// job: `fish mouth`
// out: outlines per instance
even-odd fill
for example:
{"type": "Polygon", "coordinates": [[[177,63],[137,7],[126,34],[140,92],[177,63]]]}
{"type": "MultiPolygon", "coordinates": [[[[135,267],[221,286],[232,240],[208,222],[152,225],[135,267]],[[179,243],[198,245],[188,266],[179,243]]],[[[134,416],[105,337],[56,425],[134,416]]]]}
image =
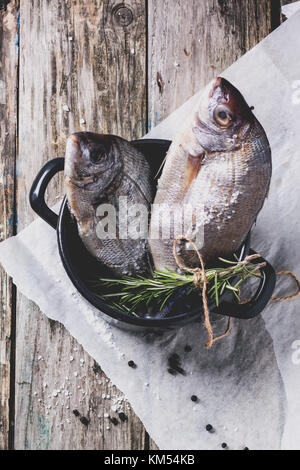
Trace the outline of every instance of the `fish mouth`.
{"type": "Polygon", "coordinates": [[[221,77],[217,77],[214,82],[211,90],[209,94],[209,98],[211,98],[213,97],[215,92],[216,92],[217,88],[221,88],[222,90],[224,83],[224,79],[221,77]]]}
{"type": "Polygon", "coordinates": [[[240,94],[238,91],[229,81],[222,77],[217,77],[214,82],[212,86],[212,88],[209,94],[209,98],[214,100],[217,103],[229,103],[236,93],[240,94]]]}
{"type": "Polygon", "coordinates": [[[92,187],[97,183],[98,179],[104,172],[109,170],[111,165],[107,164],[103,169],[101,163],[95,162],[90,158],[90,149],[88,149],[88,145],[93,145],[95,141],[99,141],[98,147],[101,143],[101,138],[102,136],[90,133],[75,133],[70,135],[67,141],[65,164],[65,176],[68,182],[80,188],[87,188],[92,187]]]}
{"type": "Polygon", "coordinates": [[[68,138],[67,143],[65,163],[65,174],[66,182],[81,189],[89,189],[93,190],[98,180],[98,176],[88,171],[82,167],[82,153],[79,138],[74,134],[68,138]]]}
{"type": "Polygon", "coordinates": [[[76,175],[76,167],[79,163],[82,157],[82,153],[81,150],[80,145],[76,136],[74,135],[70,135],[67,141],[66,149],[65,168],[65,175],[69,180],[74,179],[74,175],[76,175]]]}

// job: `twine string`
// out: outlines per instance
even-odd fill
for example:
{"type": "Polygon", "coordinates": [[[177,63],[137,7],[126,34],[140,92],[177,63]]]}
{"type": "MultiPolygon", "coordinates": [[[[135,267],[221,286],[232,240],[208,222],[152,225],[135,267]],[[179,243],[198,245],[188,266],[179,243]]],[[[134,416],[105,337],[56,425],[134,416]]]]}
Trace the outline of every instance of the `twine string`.
{"type": "MultiPolygon", "coordinates": [[[[175,260],[179,268],[188,272],[194,275],[193,280],[195,287],[202,290],[202,298],[204,314],[204,325],[208,334],[208,341],[205,348],[210,349],[214,343],[228,336],[231,331],[231,317],[229,317],[226,330],[222,335],[215,337],[213,331],[210,318],[210,313],[208,305],[207,290],[208,283],[206,274],[204,261],[202,256],[195,243],[186,236],[180,236],[174,242],[173,251],[175,260]],[[178,255],[177,250],[179,241],[185,241],[191,244],[195,251],[200,262],[201,268],[191,268],[182,263],[178,255]]],[[[274,297],[270,300],[276,302],[292,300],[300,296],[300,281],[293,272],[284,270],[286,271],[277,271],[276,276],[285,275],[290,276],[297,283],[297,291],[292,295],[280,297],[274,297]]],[[[245,264],[245,265],[257,259],[261,258],[261,256],[257,254],[246,257],[241,263],[245,264]]],[[[259,270],[266,266],[266,263],[257,264],[256,269],[259,270]]],[[[251,298],[238,302],[241,304],[245,304],[250,302],[251,298]]],[[[239,298],[240,296],[240,287],[239,290],[239,298]]]]}
{"type": "Polygon", "coordinates": [[[213,331],[210,319],[210,314],[208,305],[207,292],[207,287],[208,283],[206,275],[205,267],[203,258],[200,253],[196,245],[193,241],[186,237],[182,236],[177,238],[174,242],[173,253],[174,253],[174,257],[179,268],[184,270],[194,275],[194,279],[193,279],[195,287],[202,289],[202,296],[204,315],[204,324],[208,334],[209,338],[205,348],[210,349],[214,343],[228,336],[231,330],[231,318],[228,319],[228,323],[226,331],[221,335],[215,338],[213,331]],[[177,252],[178,242],[184,240],[192,245],[199,259],[202,268],[190,268],[183,264],[180,260],[177,252]]]}
{"type": "MultiPolygon", "coordinates": [[[[297,290],[295,293],[288,296],[276,297],[272,297],[269,302],[274,302],[289,301],[294,299],[300,296],[300,281],[296,275],[292,272],[287,270],[283,270],[281,271],[277,271],[276,274],[278,276],[285,275],[291,277],[295,282],[297,286],[297,290]]],[[[250,302],[252,298],[249,298],[239,302],[241,303],[239,304],[246,304],[250,302]]],[[[239,297],[241,292],[239,288],[239,297]]]]}
{"type": "Polygon", "coordinates": [[[274,297],[270,300],[273,301],[279,302],[282,301],[287,301],[292,300],[296,298],[300,295],[300,281],[294,273],[290,271],[284,270],[282,271],[280,271],[276,272],[277,276],[286,275],[294,279],[297,285],[297,291],[293,294],[289,296],[278,297],[274,297]]]}

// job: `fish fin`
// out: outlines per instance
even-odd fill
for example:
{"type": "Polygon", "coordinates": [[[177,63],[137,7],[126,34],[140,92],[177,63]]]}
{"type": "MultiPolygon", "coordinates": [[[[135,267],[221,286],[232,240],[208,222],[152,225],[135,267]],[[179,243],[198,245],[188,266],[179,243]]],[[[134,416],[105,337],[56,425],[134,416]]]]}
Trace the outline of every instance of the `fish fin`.
{"type": "Polygon", "coordinates": [[[186,168],[186,177],[185,192],[189,188],[192,182],[197,176],[200,170],[205,153],[203,152],[198,155],[193,155],[189,154],[188,157],[186,168]]]}
{"type": "Polygon", "coordinates": [[[159,168],[158,172],[157,173],[154,178],[157,179],[165,164],[167,159],[168,154],[167,154],[164,159],[160,167],[159,168]]]}

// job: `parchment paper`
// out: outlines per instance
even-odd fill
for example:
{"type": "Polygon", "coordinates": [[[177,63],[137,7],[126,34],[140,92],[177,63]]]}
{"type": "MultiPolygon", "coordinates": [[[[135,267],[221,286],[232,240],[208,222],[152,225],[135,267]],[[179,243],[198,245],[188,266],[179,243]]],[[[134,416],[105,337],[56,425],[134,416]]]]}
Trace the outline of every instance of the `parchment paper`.
{"type": "MultiPolygon", "coordinates": [[[[58,255],[55,232],[42,221],[37,220],[17,236],[0,244],[0,261],[22,293],[37,303],[47,316],[62,323],[95,359],[116,386],[122,390],[154,440],[161,449],[220,449],[223,441],[232,449],[300,449],[300,323],[299,300],[279,304],[271,303],[260,318],[249,321],[234,321],[232,334],[209,351],[204,348],[207,337],[201,323],[183,329],[177,333],[168,334],[152,343],[141,335],[131,334],[109,326],[97,316],[97,312],[80,297],[65,274],[58,255]],[[187,376],[172,376],[167,373],[167,359],[173,352],[180,355],[187,376]],[[138,367],[134,370],[128,367],[127,360],[134,360],[138,367]],[[207,424],[213,424],[214,432],[209,434],[205,428],[207,424]],[[200,401],[196,404],[191,401],[191,395],[197,395],[200,401]],[[192,352],[183,352],[186,344],[192,345],[192,352]]],[[[300,11],[225,72],[224,76],[240,89],[250,104],[255,106],[255,113],[267,132],[273,152],[274,174],[269,197],[254,232],[252,246],[272,262],[275,267],[291,269],[300,277],[300,252],[299,248],[300,150],[299,116],[300,108],[300,11]]],[[[197,101],[198,94],[146,137],[172,138],[181,124],[184,115],[197,101]]],[[[289,292],[294,287],[286,281],[280,283],[279,291],[289,292]]],[[[215,329],[225,329],[222,319],[215,324],[215,329]]]]}

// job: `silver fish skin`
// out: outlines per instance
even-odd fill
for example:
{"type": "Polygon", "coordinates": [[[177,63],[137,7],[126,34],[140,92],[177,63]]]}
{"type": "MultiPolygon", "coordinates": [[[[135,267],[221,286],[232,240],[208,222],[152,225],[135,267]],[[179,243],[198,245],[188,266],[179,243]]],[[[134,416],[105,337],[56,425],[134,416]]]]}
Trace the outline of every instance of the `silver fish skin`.
{"type": "MultiPolygon", "coordinates": [[[[202,96],[183,129],[175,138],[169,150],[158,188],[151,219],[150,238],[150,245],[155,267],[161,270],[178,268],[173,252],[175,238],[182,236],[199,241],[198,248],[206,264],[210,264],[220,257],[229,257],[240,248],[261,210],[268,193],[272,172],[271,150],[265,131],[239,91],[225,79],[219,77],[211,83],[202,96]],[[188,205],[192,208],[193,218],[188,228],[182,224],[180,233],[171,226],[170,237],[163,239],[164,216],[160,219],[158,213],[162,204],[166,204],[171,214],[176,212],[176,207],[188,205]]],[[[188,267],[199,267],[199,260],[192,245],[183,241],[179,247],[179,253],[188,267]]]]}
{"type": "MultiPolygon", "coordinates": [[[[130,275],[148,275],[151,270],[151,257],[148,242],[148,234],[138,239],[120,237],[119,229],[124,221],[119,218],[119,198],[127,197],[128,209],[133,205],[141,205],[150,211],[150,205],[153,199],[150,168],[144,156],[129,142],[117,136],[96,134],[88,132],[73,133],[68,139],[67,143],[65,161],[65,185],[68,202],[71,212],[76,219],[80,236],[88,251],[117,276],[130,275]],[[109,204],[115,208],[117,229],[115,238],[99,238],[97,228],[107,213],[99,214],[97,209],[104,204],[109,204]]],[[[139,232],[138,214],[129,213],[128,224],[139,232]]]]}

